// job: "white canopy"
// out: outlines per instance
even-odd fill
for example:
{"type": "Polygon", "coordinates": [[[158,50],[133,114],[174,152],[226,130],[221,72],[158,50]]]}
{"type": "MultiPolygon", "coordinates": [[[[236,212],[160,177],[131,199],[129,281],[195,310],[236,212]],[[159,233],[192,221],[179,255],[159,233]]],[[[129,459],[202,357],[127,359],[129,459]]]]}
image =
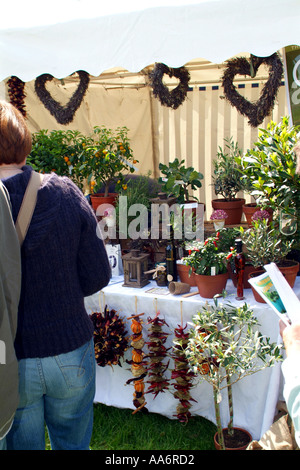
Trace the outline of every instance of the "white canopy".
{"type": "Polygon", "coordinates": [[[137,3],[132,0],[123,1],[111,0],[105,5],[97,0],[53,0],[47,4],[30,0],[24,1],[7,2],[1,8],[0,31],[0,81],[14,74],[24,81],[29,81],[44,73],[49,73],[58,78],[63,78],[78,70],[85,70],[91,75],[98,76],[104,71],[116,67],[122,67],[132,72],[138,72],[147,66],[156,62],[163,62],[172,67],[179,67],[196,58],[204,58],[211,62],[220,63],[239,53],[248,52],[260,56],[267,56],[288,45],[300,45],[300,0],[207,0],[201,1],[185,0],[144,0],[137,3]]]}

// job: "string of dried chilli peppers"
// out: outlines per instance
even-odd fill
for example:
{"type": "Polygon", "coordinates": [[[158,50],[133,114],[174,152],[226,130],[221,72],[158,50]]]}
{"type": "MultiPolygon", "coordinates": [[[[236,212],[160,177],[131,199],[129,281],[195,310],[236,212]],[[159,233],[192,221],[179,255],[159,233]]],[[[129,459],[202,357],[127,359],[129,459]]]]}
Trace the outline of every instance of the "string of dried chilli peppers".
{"type": "Polygon", "coordinates": [[[121,365],[120,359],[123,357],[125,352],[128,348],[128,338],[126,337],[127,333],[123,320],[119,316],[114,309],[110,310],[105,306],[103,314],[100,312],[96,312],[90,315],[90,317],[94,325],[94,345],[96,361],[99,366],[103,367],[107,365],[113,366],[114,365],[121,365]]]}
{"type": "Polygon", "coordinates": [[[172,370],[171,377],[175,382],[173,385],[175,389],[174,397],[180,401],[176,408],[176,415],[179,421],[186,424],[191,416],[190,409],[192,405],[190,402],[195,401],[192,397],[191,399],[190,390],[193,385],[192,381],[195,375],[189,368],[190,368],[184,352],[187,346],[189,337],[189,333],[184,331],[187,327],[187,324],[185,327],[179,326],[174,331],[174,335],[172,357],[174,360],[174,370],[172,370]]]}
{"type": "Polygon", "coordinates": [[[24,91],[25,85],[25,84],[22,80],[15,76],[11,76],[7,83],[8,85],[8,93],[10,101],[10,103],[20,111],[25,118],[26,116],[26,110],[25,103],[24,101],[26,96],[24,91]]]}
{"type": "Polygon", "coordinates": [[[140,410],[147,411],[145,407],[147,403],[146,402],[144,394],[145,387],[144,380],[147,374],[147,361],[144,360],[145,355],[142,349],[145,343],[142,332],[142,322],[139,317],[144,314],[142,313],[127,318],[128,320],[132,320],[131,326],[132,334],[130,338],[131,339],[132,353],[132,360],[127,360],[126,362],[131,365],[131,370],[133,378],[128,380],[126,384],[134,383],[133,403],[136,409],[131,413],[134,414],[140,410]]]}
{"type": "Polygon", "coordinates": [[[147,342],[149,352],[147,357],[150,357],[150,363],[148,367],[148,378],[147,383],[150,384],[146,393],[154,393],[154,399],[161,392],[163,392],[168,389],[169,383],[164,374],[168,367],[169,363],[165,364],[163,362],[167,354],[168,349],[164,345],[169,334],[162,331],[162,326],[168,326],[166,322],[158,317],[159,313],[152,319],[148,317],[148,324],[150,324],[148,335],[150,341],[147,342]]]}

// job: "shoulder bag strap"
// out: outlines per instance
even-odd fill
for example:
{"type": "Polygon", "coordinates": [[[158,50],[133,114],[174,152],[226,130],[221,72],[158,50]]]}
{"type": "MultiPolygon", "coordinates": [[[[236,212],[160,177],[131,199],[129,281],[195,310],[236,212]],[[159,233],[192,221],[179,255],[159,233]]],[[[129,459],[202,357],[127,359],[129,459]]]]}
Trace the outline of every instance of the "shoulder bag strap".
{"type": "Polygon", "coordinates": [[[35,207],[37,198],[37,194],[38,190],[42,183],[43,175],[32,170],[31,176],[26,189],[21,206],[15,225],[20,244],[22,245],[26,235],[35,207]]]}

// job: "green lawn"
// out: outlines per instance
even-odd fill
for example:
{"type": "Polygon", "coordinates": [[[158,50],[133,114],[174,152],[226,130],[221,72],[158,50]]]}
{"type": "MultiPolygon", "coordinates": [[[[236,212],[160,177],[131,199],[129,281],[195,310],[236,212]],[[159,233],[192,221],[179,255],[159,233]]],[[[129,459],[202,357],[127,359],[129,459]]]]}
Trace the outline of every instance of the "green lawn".
{"type": "Polygon", "coordinates": [[[151,413],[137,412],[134,416],[131,409],[121,409],[107,406],[98,403],[94,407],[94,426],[91,447],[92,450],[202,450],[214,450],[213,437],[217,427],[209,421],[201,417],[192,417],[187,424],[182,424],[178,420],[169,419],[159,414],[151,413]]]}

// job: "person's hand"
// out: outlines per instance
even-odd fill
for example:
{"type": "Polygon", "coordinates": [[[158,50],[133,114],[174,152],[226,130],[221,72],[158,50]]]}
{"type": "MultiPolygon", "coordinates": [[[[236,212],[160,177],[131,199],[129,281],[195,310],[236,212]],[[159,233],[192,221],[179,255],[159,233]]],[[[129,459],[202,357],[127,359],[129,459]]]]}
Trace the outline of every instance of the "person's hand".
{"type": "Polygon", "coordinates": [[[295,352],[300,353],[300,323],[298,323],[288,326],[282,321],[280,319],[279,325],[280,329],[280,333],[282,337],[284,344],[286,350],[287,356],[293,352],[295,352]]]}

